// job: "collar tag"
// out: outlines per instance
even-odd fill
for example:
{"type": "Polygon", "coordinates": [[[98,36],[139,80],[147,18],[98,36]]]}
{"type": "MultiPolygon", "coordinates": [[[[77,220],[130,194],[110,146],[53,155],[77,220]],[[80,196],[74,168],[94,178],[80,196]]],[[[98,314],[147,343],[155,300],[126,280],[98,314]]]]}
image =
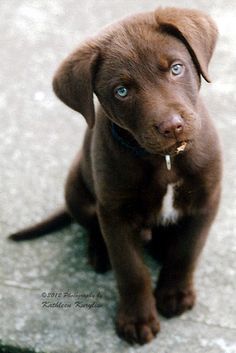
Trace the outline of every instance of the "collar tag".
{"type": "Polygon", "coordinates": [[[170,155],[165,155],[165,159],[167,170],[169,170],[170,171],[172,166],[171,163],[171,159],[170,155]]]}

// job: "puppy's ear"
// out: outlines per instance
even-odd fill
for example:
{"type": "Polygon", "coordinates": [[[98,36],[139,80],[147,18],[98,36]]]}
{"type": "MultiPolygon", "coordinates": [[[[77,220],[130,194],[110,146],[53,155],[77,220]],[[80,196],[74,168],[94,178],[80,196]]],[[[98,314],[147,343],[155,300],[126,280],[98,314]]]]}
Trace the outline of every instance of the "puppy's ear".
{"type": "Polygon", "coordinates": [[[188,49],[199,72],[207,82],[210,82],[208,71],[208,65],[214,50],[217,38],[218,31],[216,25],[210,17],[201,11],[188,9],[166,8],[165,9],[159,8],[155,13],[156,20],[159,26],[159,30],[172,34],[182,40],[188,49]]]}
{"type": "Polygon", "coordinates": [[[89,44],[84,44],[63,61],[56,72],[53,81],[53,89],[57,96],[66,104],[71,108],[77,111],[83,115],[87,122],[89,127],[92,128],[95,120],[95,112],[93,100],[93,82],[96,64],[98,60],[99,52],[98,47],[93,43],[87,43],[89,44]]]}

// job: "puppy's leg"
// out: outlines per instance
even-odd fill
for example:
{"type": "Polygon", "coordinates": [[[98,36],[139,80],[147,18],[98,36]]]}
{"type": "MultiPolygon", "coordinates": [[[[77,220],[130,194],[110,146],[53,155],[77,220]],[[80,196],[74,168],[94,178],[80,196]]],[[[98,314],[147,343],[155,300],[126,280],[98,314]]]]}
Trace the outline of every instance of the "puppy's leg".
{"type": "Polygon", "coordinates": [[[210,226],[212,216],[202,215],[198,214],[198,215],[186,217],[180,221],[176,227],[171,227],[172,232],[166,232],[166,238],[163,244],[163,252],[164,256],[163,261],[163,266],[161,270],[155,293],[158,311],[165,317],[170,317],[181,314],[185,311],[190,309],[194,306],[195,300],[195,293],[193,285],[193,275],[198,257],[204,245],[210,226]]]}
{"type": "Polygon", "coordinates": [[[104,207],[99,206],[98,210],[99,220],[105,240],[107,245],[110,258],[117,280],[120,297],[120,303],[117,318],[117,330],[119,335],[131,343],[137,342],[143,344],[152,340],[159,330],[159,325],[154,297],[152,292],[151,279],[147,269],[142,260],[141,255],[140,229],[128,220],[123,217],[120,213],[104,207]]]}
{"type": "Polygon", "coordinates": [[[75,169],[72,168],[71,172],[69,174],[66,184],[65,193],[65,197],[68,211],[75,220],[81,225],[87,229],[89,238],[88,249],[88,256],[90,264],[91,264],[96,272],[100,273],[104,273],[110,269],[110,263],[106,245],[103,238],[101,233],[100,228],[97,217],[95,199],[89,191],[84,182],[82,174],[79,167],[75,174],[75,169]]]}

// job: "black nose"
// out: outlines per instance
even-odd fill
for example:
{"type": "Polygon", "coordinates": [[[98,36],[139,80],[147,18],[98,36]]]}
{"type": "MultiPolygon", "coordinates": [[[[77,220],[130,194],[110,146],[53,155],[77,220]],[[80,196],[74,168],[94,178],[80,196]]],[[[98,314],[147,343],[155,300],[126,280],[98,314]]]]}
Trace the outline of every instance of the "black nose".
{"type": "Polygon", "coordinates": [[[183,132],[184,128],[184,122],[181,116],[179,115],[173,115],[169,118],[168,118],[160,123],[157,127],[158,130],[160,134],[168,138],[176,138],[183,132]]]}

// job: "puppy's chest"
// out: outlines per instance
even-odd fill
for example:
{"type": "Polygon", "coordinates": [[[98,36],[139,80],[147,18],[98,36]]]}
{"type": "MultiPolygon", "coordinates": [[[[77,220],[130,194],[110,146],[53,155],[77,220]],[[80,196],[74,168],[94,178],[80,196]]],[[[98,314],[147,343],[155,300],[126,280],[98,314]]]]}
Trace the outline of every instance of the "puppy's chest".
{"type": "Polygon", "coordinates": [[[178,207],[177,206],[177,199],[179,187],[181,186],[182,182],[178,182],[174,183],[171,183],[167,184],[167,187],[163,196],[160,201],[161,201],[159,210],[156,213],[156,223],[158,224],[165,225],[172,224],[177,222],[182,213],[180,208],[178,207]]]}

